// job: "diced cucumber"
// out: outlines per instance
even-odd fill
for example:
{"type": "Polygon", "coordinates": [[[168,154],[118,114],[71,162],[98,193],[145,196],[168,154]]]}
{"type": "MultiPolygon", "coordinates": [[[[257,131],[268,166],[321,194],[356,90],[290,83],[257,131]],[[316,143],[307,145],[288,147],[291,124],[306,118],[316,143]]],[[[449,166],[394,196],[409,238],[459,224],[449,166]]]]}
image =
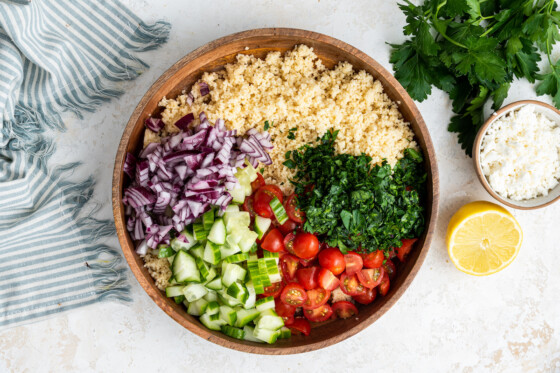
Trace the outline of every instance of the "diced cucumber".
{"type": "Polygon", "coordinates": [[[172,271],[173,275],[177,282],[181,283],[189,281],[200,282],[201,280],[200,274],[198,269],[194,258],[183,250],[179,250],[176,255],[172,265],[172,271]]]}
{"type": "Polygon", "coordinates": [[[260,313],[256,309],[244,310],[246,309],[241,309],[237,311],[237,319],[235,325],[237,327],[243,327],[258,317],[260,313]]]}
{"type": "Polygon", "coordinates": [[[225,262],[230,263],[237,263],[246,261],[249,257],[249,254],[245,253],[241,253],[237,254],[234,254],[225,258],[225,262]]]}
{"type": "Polygon", "coordinates": [[[227,306],[223,305],[225,306],[220,306],[219,311],[220,318],[225,321],[228,325],[234,326],[237,318],[237,314],[234,309],[230,308],[232,307],[227,306]]]}
{"type": "Polygon", "coordinates": [[[281,332],[277,330],[271,330],[262,328],[258,326],[254,329],[253,333],[254,337],[263,341],[267,343],[271,344],[275,343],[279,336],[280,336],[281,332]]]}
{"type": "Polygon", "coordinates": [[[280,262],[279,261],[279,253],[277,252],[272,252],[265,250],[263,250],[263,258],[268,259],[268,258],[272,258],[276,259],[276,263],[280,262]]]}
{"type": "Polygon", "coordinates": [[[172,264],[176,255],[172,255],[174,256],[167,257],[169,264],[169,265],[173,265],[172,264]]]}
{"type": "Polygon", "coordinates": [[[291,330],[285,326],[280,329],[280,334],[279,338],[282,339],[287,339],[291,338],[291,330]]]}
{"type": "Polygon", "coordinates": [[[183,296],[185,295],[182,295],[174,297],[174,300],[176,304],[180,304],[186,301],[185,297],[183,296]]]}
{"type": "Polygon", "coordinates": [[[214,243],[219,245],[223,245],[225,244],[226,236],[226,228],[223,219],[220,218],[215,220],[215,221],[211,227],[210,231],[207,237],[208,240],[214,243]]]}
{"type": "Polygon", "coordinates": [[[251,182],[249,177],[243,170],[239,170],[235,175],[238,180],[240,185],[244,188],[244,192],[245,196],[250,196],[252,193],[251,182]]]}
{"type": "Polygon", "coordinates": [[[233,282],[227,289],[227,294],[236,299],[241,303],[244,304],[248,298],[249,294],[245,286],[244,285],[237,282],[233,282]]]}
{"type": "Polygon", "coordinates": [[[213,290],[221,290],[223,287],[222,281],[220,277],[213,279],[213,280],[206,284],[206,287],[213,290]]]}
{"type": "Polygon", "coordinates": [[[223,217],[226,228],[228,232],[231,232],[233,227],[240,227],[245,228],[249,227],[251,220],[249,212],[243,211],[236,212],[229,212],[225,213],[223,217]]]}
{"type": "Polygon", "coordinates": [[[270,296],[268,297],[262,298],[256,301],[256,309],[260,312],[262,312],[268,309],[273,309],[275,308],[275,304],[274,297],[270,296]]]}
{"type": "Polygon", "coordinates": [[[188,302],[193,302],[201,298],[207,294],[208,290],[204,285],[195,283],[192,283],[184,287],[183,292],[188,302]]]}
{"type": "Polygon", "coordinates": [[[172,275],[168,281],[170,285],[174,285],[178,284],[173,275],[172,275]]]}
{"type": "Polygon", "coordinates": [[[183,290],[184,286],[168,286],[165,290],[167,298],[168,297],[176,297],[182,295],[183,295],[183,290]]]}
{"type": "Polygon", "coordinates": [[[202,284],[206,285],[210,282],[216,278],[217,274],[216,270],[214,267],[210,267],[208,273],[207,278],[206,276],[204,283],[202,284]]]}
{"type": "Polygon", "coordinates": [[[233,199],[231,200],[235,203],[241,204],[244,203],[245,197],[245,187],[238,183],[239,184],[236,184],[234,188],[231,190],[229,192],[233,199]]]}
{"type": "Polygon", "coordinates": [[[194,223],[193,226],[193,235],[195,240],[199,241],[203,241],[207,239],[207,235],[208,233],[209,232],[204,229],[204,225],[201,223],[194,223]]]}
{"type": "Polygon", "coordinates": [[[252,246],[256,241],[259,235],[255,232],[250,230],[247,230],[243,235],[241,239],[238,244],[241,250],[241,251],[245,253],[250,251],[252,246]]]}
{"type": "Polygon", "coordinates": [[[196,316],[200,316],[205,313],[207,306],[209,302],[202,298],[199,299],[189,304],[187,312],[191,315],[196,316]]]}
{"type": "Polygon", "coordinates": [[[203,257],[205,261],[215,265],[221,260],[221,255],[220,246],[212,242],[208,241],[205,248],[203,257]]]}
{"type": "Polygon", "coordinates": [[[194,246],[196,242],[195,238],[185,229],[181,234],[186,238],[187,242],[184,242],[176,237],[171,240],[170,244],[172,248],[176,251],[183,250],[187,250],[194,246]]]}
{"type": "Polygon", "coordinates": [[[186,309],[187,307],[187,310],[189,306],[189,302],[185,299],[184,299],[184,295],[183,298],[183,302],[182,302],[186,309]]]}
{"type": "Polygon", "coordinates": [[[255,321],[257,327],[270,330],[276,330],[280,328],[284,325],[283,319],[277,315],[275,311],[271,309],[263,310],[255,321]]]}
{"type": "Polygon", "coordinates": [[[221,326],[225,324],[225,322],[218,317],[216,320],[215,316],[218,314],[215,314],[211,315],[207,313],[204,313],[200,318],[201,323],[206,327],[211,330],[221,331],[221,326]]]}
{"type": "Polygon", "coordinates": [[[258,244],[257,246],[256,241],[251,247],[251,248],[249,252],[249,253],[253,253],[252,254],[257,252],[258,248],[258,244]]]}
{"type": "Polygon", "coordinates": [[[220,299],[224,304],[228,306],[233,307],[240,305],[241,303],[236,299],[227,294],[227,290],[223,289],[217,292],[220,299]]]}
{"type": "Polygon", "coordinates": [[[248,297],[243,306],[246,309],[250,309],[255,307],[256,299],[256,292],[252,281],[250,281],[246,283],[246,287],[248,292],[248,297]]]}
{"type": "Polygon", "coordinates": [[[233,283],[237,281],[244,281],[247,271],[243,268],[237,264],[227,263],[225,270],[222,274],[222,282],[224,286],[229,287],[233,283]]]}
{"type": "Polygon", "coordinates": [[[260,274],[260,280],[262,283],[264,287],[269,286],[273,283],[270,278],[268,273],[268,269],[266,261],[263,257],[257,260],[258,265],[258,269],[260,274]]]}
{"type": "Polygon", "coordinates": [[[267,218],[262,217],[257,215],[256,217],[255,215],[254,227],[255,231],[258,235],[258,239],[262,239],[270,227],[272,220],[267,218]]]}
{"type": "Polygon", "coordinates": [[[265,260],[264,258],[266,265],[266,271],[269,277],[271,283],[275,283],[281,281],[281,277],[276,258],[266,258],[265,260]]]}
{"type": "Polygon", "coordinates": [[[210,269],[208,266],[201,258],[197,257],[196,256],[195,260],[197,267],[200,273],[201,279],[203,281],[207,281],[205,280],[209,277],[209,273],[210,269]]]}
{"type": "Polygon", "coordinates": [[[213,290],[209,290],[208,292],[203,298],[209,302],[218,301],[218,294],[213,290]]]}
{"type": "Polygon", "coordinates": [[[231,204],[227,206],[225,210],[225,213],[232,212],[239,212],[240,210],[238,205],[235,205],[231,204]]]}
{"type": "Polygon", "coordinates": [[[158,245],[158,258],[167,258],[175,255],[175,250],[170,247],[166,245],[158,245]]]}
{"type": "Polygon", "coordinates": [[[234,226],[229,232],[228,230],[228,234],[226,238],[226,242],[231,245],[238,245],[238,244],[242,238],[245,232],[249,228],[240,226],[234,226]]]}
{"type": "Polygon", "coordinates": [[[248,325],[245,325],[243,329],[245,333],[244,339],[248,341],[263,343],[263,341],[259,339],[257,339],[254,335],[254,328],[248,325]]]}
{"type": "Polygon", "coordinates": [[[189,250],[189,254],[190,254],[195,257],[200,257],[198,258],[205,259],[203,258],[204,252],[204,245],[201,243],[197,243],[189,250]]]}
{"type": "Polygon", "coordinates": [[[214,209],[210,209],[210,210],[204,213],[202,219],[202,223],[205,231],[210,231],[213,225],[214,221],[214,209]]]}
{"type": "Polygon", "coordinates": [[[249,178],[250,182],[252,182],[256,180],[258,176],[257,175],[257,171],[247,159],[245,161],[246,167],[243,169],[249,178]]]}
{"type": "Polygon", "coordinates": [[[280,224],[284,224],[288,219],[287,213],[286,213],[285,209],[280,201],[277,197],[274,197],[270,202],[269,204],[273,212],[276,219],[280,224]]]}
{"type": "Polygon", "coordinates": [[[218,302],[217,301],[213,301],[208,303],[206,308],[205,313],[210,314],[210,315],[215,314],[219,312],[219,308],[220,306],[218,302]]]}
{"type": "Polygon", "coordinates": [[[222,326],[221,331],[228,336],[233,338],[240,339],[244,339],[245,333],[243,330],[238,328],[227,325],[223,325],[225,326],[222,326]]]}
{"type": "Polygon", "coordinates": [[[234,244],[226,243],[226,245],[220,247],[221,255],[221,259],[225,259],[230,256],[239,252],[240,252],[240,249],[238,245],[234,244]]]}

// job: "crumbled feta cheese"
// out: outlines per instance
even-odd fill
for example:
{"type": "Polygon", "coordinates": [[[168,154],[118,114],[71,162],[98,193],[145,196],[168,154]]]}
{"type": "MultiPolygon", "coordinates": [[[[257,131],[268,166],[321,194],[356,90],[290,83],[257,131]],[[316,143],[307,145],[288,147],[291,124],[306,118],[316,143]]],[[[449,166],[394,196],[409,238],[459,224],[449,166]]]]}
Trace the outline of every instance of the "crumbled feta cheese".
{"type": "Polygon", "coordinates": [[[549,191],[559,184],[560,176],[560,126],[540,112],[535,111],[535,105],[529,104],[507,114],[493,122],[488,128],[481,142],[480,159],[481,168],[490,185],[494,191],[503,197],[518,201],[548,195],[549,191]]]}

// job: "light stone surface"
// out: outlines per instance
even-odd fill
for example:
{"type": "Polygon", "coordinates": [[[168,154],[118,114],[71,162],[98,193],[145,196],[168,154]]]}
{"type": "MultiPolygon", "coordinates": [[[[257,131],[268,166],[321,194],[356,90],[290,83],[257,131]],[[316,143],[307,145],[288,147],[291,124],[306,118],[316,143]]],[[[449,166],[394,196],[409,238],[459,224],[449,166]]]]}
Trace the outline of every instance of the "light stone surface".
{"type": "MultiPolygon", "coordinates": [[[[0,332],[0,372],[221,372],[275,372],[298,371],[335,372],[357,371],[396,372],[560,372],[560,242],[560,204],[536,211],[512,211],[524,230],[525,238],[520,254],[508,268],[490,277],[477,278],[459,272],[449,261],[444,242],[446,226],[452,214],[465,203],[476,200],[492,200],[477,180],[472,164],[457,144],[455,136],[445,131],[452,111],[447,96],[437,90],[419,107],[431,132],[439,162],[441,199],[439,220],[434,242],[416,279],[395,306],[373,325],[352,338],[322,350],[294,356],[257,356],[226,349],[206,341],[182,328],[155,305],[131,275],[133,303],[126,305],[111,303],[99,304],[34,324],[0,332]]],[[[148,87],[174,62],[194,49],[221,36],[251,28],[281,26],[307,29],[331,35],[362,50],[390,70],[388,43],[405,40],[400,28],[406,20],[393,0],[342,1],[338,0],[179,1],[124,0],[126,4],[146,20],[165,19],[173,24],[170,41],[160,49],[141,55],[152,67],[135,81],[121,84],[128,94],[102,106],[96,113],[85,115],[84,120],[68,117],[66,134],[57,134],[58,150],[54,162],[81,160],[86,165],[74,176],[79,177],[92,173],[98,180],[95,199],[104,205],[99,216],[111,217],[111,176],[115,152],[123,129],[134,108],[148,87]]],[[[506,102],[537,97],[529,83],[515,82],[506,102]]],[[[109,242],[117,246],[116,237],[109,242]]]]}

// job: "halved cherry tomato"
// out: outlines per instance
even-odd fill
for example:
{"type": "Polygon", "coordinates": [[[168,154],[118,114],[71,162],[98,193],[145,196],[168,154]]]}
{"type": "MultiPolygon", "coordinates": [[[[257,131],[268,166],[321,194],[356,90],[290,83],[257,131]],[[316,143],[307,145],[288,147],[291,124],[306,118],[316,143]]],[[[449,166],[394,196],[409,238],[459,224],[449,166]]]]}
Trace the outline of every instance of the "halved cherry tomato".
{"type": "Polygon", "coordinates": [[[375,300],[377,293],[377,288],[372,288],[374,289],[368,289],[363,293],[352,297],[358,303],[366,305],[371,303],[375,300]]]}
{"type": "Polygon", "coordinates": [[[341,319],[345,319],[349,318],[358,314],[358,310],[354,304],[348,301],[339,301],[332,304],[332,309],[335,314],[341,319]]]}
{"type": "Polygon", "coordinates": [[[364,267],[371,268],[377,268],[381,267],[385,258],[384,254],[382,250],[377,250],[377,251],[365,254],[362,254],[363,263],[364,267]]]}
{"type": "Polygon", "coordinates": [[[299,262],[298,258],[290,254],[284,254],[280,260],[280,263],[284,280],[287,282],[295,281],[296,271],[298,270],[299,262]]]}
{"type": "Polygon", "coordinates": [[[288,233],[293,233],[298,227],[297,223],[290,219],[288,219],[284,224],[280,225],[278,225],[278,229],[285,235],[290,234],[288,233]]]}
{"type": "Polygon", "coordinates": [[[253,206],[255,213],[262,217],[269,218],[273,218],[273,212],[270,203],[274,197],[278,198],[282,204],[283,198],[282,193],[278,186],[272,185],[264,185],[258,189],[254,195],[254,199],[253,206]]]}
{"type": "Polygon", "coordinates": [[[390,279],[393,279],[395,275],[396,271],[395,265],[394,264],[390,259],[386,259],[385,263],[383,264],[383,268],[384,268],[387,275],[388,275],[390,279]]]}
{"type": "Polygon", "coordinates": [[[296,200],[294,199],[298,196],[295,194],[291,194],[286,201],[284,205],[287,214],[290,219],[300,224],[304,222],[305,217],[305,213],[297,207],[296,200]]]}
{"type": "Polygon", "coordinates": [[[308,259],[304,259],[300,258],[300,263],[303,267],[307,267],[312,266],[316,264],[316,257],[315,257],[308,259]]]}
{"type": "Polygon", "coordinates": [[[326,268],[322,268],[319,272],[318,277],[319,286],[324,289],[331,291],[332,291],[338,287],[340,283],[340,281],[331,271],[326,268]]]}
{"type": "Polygon", "coordinates": [[[302,306],[307,299],[307,294],[304,288],[300,284],[296,283],[289,283],[283,288],[281,295],[281,300],[288,305],[294,306],[299,307],[297,306],[302,306]]]}
{"type": "Polygon", "coordinates": [[[361,256],[354,252],[348,252],[348,253],[344,255],[344,258],[346,266],[346,272],[348,275],[352,275],[360,271],[363,267],[363,261],[361,257],[361,256]]]}
{"type": "Polygon", "coordinates": [[[316,289],[308,290],[307,293],[307,300],[303,304],[303,309],[313,309],[321,306],[326,303],[330,299],[331,291],[320,288],[316,289]]]}
{"type": "Polygon", "coordinates": [[[281,293],[283,289],[283,284],[282,281],[271,284],[270,286],[264,287],[264,293],[261,295],[264,297],[273,296],[271,297],[277,298],[281,293]]]}
{"type": "Polygon", "coordinates": [[[384,296],[388,293],[390,286],[390,280],[389,276],[385,273],[383,278],[378,288],[379,290],[379,294],[383,296],[384,296]]]}
{"type": "Polygon", "coordinates": [[[326,268],[331,271],[334,275],[338,275],[344,271],[346,265],[344,256],[338,248],[328,247],[320,251],[318,256],[321,267],[326,268]]]}
{"type": "Polygon", "coordinates": [[[249,213],[252,220],[254,218],[256,214],[253,207],[253,203],[254,201],[253,196],[250,196],[246,197],[242,206],[243,210],[249,213]]]}
{"type": "Polygon", "coordinates": [[[283,318],[286,325],[293,322],[294,320],[294,316],[296,309],[296,307],[283,303],[280,299],[275,299],[275,310],[278,315],[279,316],[283,318]]]}
{"type": "Polygon", "coordinates": [[[318,285],[318,275],[321,268],[314,266],[307,268],[302,268],[298,269],[296,273],[296,277],[299,283],[307,290],[315,289],[318,285]]]}
{"type": "Polygon", "coordinates": [[[360,283],[355,274],[349,276],[346,272],[341,275],[340,282],[340,287],[342,291],[346,294],[351,296],[355,296],[364,293],[366,288],[360,283]]]}
{"type": "Polygon", "coordinates": [[[413,244],[419,239],[416,238],[412,239],[402,239],[402,245],[400,248],[396,248],[397,252],[397,256],[401,262],[405,262],[404,261],[405,258],[412,248],[413,244]]]}
{"type": "Polygon", "coordinates": [[[316,256],[319,250],[319,242],[316,236],[312,234],[304,232],[298,232],[295,237],[293,244],[293,248],[294,252],[299,258],[308,259],[312,258],[316,256]]]}
{"type": "Polygon", "coordinates": [[[263,177],[260,173],[257,173],[257,177],[251,184],[252,191],[254,192],[264,185],[266,185],[265,181],[263,177]]]}
{"type": "Polygon", "coordinates": [[[294,254],[293,246],[293,242],[295,238],[295,234],[293,233],[288,233],[284,238],[283,242],[285,250],[291,254],[294,254]]]}
{"type": "Polygon", "coordinates": [[[263,240],[261,245],[262,249],[272,252],[278,252],[285,251],[284,244],[283,242],[284,238],[281,232],[277,229],[271,229],[266,235],[263,240]]]}
{"type": "Polygon", "coordinates": [[[325,321],[329,319],[333,313],[333,312],[332,308],[327,304],[325,304],[321,306],[313,309],[304,309],[304,315],[309,321],[314,322],[321,322],[325,321]]]}
{"type": "Polygon", "coordinates": [[[375,287],[380,284],[381,281],[385,272],[383,268],[377,268],[373,269],[363,269],[356,274],[361,284],[370,289],[375,287]]]}
{"type": "Polygon", "coordinates": [[[295,318],[293,322],[289,325],[288,324],[289,329],[293,332],[298,332],[303,334],[306,336],[310,335],[311,328],[310,324],[308,320],[304,318],[298,317],[299,318],[295,318]]]}

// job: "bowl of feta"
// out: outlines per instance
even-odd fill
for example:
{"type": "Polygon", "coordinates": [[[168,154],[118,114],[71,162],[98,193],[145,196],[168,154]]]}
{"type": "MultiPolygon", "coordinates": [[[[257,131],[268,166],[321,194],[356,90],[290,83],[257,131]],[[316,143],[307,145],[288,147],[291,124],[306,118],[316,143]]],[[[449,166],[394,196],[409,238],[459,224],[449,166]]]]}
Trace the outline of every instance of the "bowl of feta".
{"type": "Polygon", "coordinates": [[[473,157],[477,175],[483,186],[496,200],[510,207],[520,209],[534,209],[547,206],[560,199],[560,111],[545,103],[533,100],[524,100],[512,103],[493,113],[480,129],[475,140],[473,151],[473,157]]]}

